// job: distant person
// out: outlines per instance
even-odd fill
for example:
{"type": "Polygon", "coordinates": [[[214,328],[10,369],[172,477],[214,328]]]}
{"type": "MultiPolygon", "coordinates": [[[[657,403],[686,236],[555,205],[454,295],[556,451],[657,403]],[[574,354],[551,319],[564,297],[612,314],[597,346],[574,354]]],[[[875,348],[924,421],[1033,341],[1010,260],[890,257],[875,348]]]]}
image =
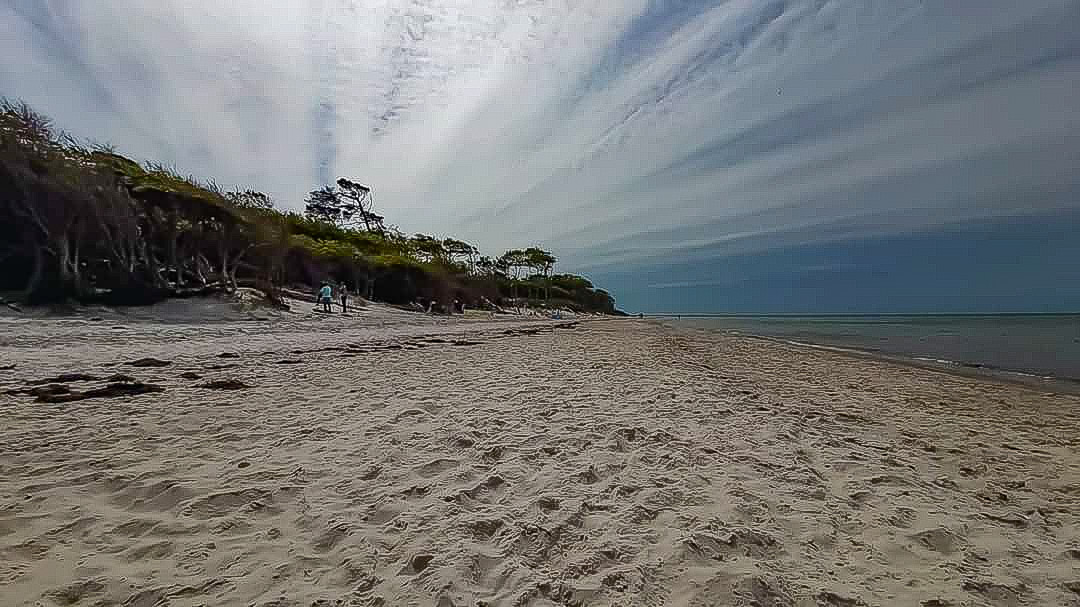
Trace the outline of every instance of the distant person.
{"type": "Polygon", "coordinates": [[[348,290],[346,284],[342,283],[339,288],[340,292],[341,305],[343,309],[343,313],[347,312],[348,299],[349,295],[348,290]]]}
{"type": "Polygon", "coordinates": [[[323,307],[323,311],[328,313],[332,312],[332,289],[329,284],[324,282],[319,292],[319,300],[323,307]]]}

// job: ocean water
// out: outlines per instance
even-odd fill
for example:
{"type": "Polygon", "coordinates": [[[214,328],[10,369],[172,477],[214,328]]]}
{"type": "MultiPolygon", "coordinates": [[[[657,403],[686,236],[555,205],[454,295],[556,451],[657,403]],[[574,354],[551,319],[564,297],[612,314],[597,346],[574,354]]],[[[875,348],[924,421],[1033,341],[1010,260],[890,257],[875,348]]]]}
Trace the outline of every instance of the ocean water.
{"type": "Polygon", "coordinates": [[[711,329],[772,337],[795,342],[845,348],[954,366],[1028,375],[1080,382],[1080,314],[1026,315],[1012,315],[753,316],[684,317],[664,319],[677,326],[711,329]]]}

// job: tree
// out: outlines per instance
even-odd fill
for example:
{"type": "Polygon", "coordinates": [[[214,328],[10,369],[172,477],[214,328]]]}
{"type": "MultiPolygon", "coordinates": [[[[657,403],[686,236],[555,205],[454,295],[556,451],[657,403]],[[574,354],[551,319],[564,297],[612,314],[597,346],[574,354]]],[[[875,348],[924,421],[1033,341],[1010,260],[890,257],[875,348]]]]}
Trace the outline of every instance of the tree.
{"type": "Polygon", "coordinates": [[[24,294],[28,297],[35,296],[42,279],[48,275],[55,278],[56,293],[74,292],[80,294],[89,288],[82,271],[86,250],[96,242],[91,233],[94,226],[94,198],[113,194],[107,177],[92,169],[87,160],[89,152],[63,133],[54,130],[50,121],[23,103],[16,104],[5,99],[0,104],[0,183],[4,191],[2,215],[10,215],[8,221],[18,222],[21,246],[32,254],[32,266],[24,294]]]}
{"type": "Polygon", "coordinates": [[[447,251],[443,245],[443,242],[431,236],[423,234],[415,234],[410,240],[409,244],[412,251],[420,258],[427,262],[434,263],[445,264],[449,259],[447,251]]]}
{"type": "Polygon", "coordinates": [[[443,248],[452,262],[464,264],[470,273],[476,272],[476,259],[479,254],[479,250],[474,246],[466,242],[447,237],[442,243],[443,248]]]}
{"type": "Polygon", "coordinates": [[[483,276],[488,276],[488,277],[496,275],[498,269],[497,262],[488,256],[480,256],[476,262],[475,266],[477,273],[483,276]]]}
{"type": "Polygon", "coordinates": [[[249,189],[247,190],[237,190],[226,193],[225,198],[236,207],[243,209],[273,209],[274,205],[272,199],[264,193],[249,189]]]}
{"type": "Polygon", "coordinates": [[[525,254],[525,251],[520,249],[513,249],[507,251],[499,258],[498,263],[500,268],[504,268],[510,280],[512,288],[512,296],[516,301],[518,298],[518,288],[520,280],[521,270],[528,268],[528,259],[525,254]]]}
{"type": "Polygon", "coordinates": [[[545,281],[545,301],[550,300],[550,275],[557,260],[550,252],[534,247],[530,247],[523,252],[524,262],[532,269],[543,276],[545,281]]]}
{"type": "Polygon", "coordinates": [[[337,195],[343,209],[349,215],[344,219],[347,224],[354,216],[358,224],[363,224],[365,231],[383,233],[385,229],[383,217],[373,212],[373,192],[370,187],[340,177],[337,181],[337,195]]]}
{"type": "Polygon", "coordinates": [[[306,201],[305,213],[308,217],[337,225],[345,223],[352,215],[346,215],[334,186],[325,186],[320,189],[311,191],[306,201]]]}
{"type": "Polygon", "coordinates": [[[371,188],[345,178],[339,178],[334,186],[327,186],[311,192],[306,200],[306,216],[342,227],[362,226],[367,232],[385,233],[384,217],[373,212],[373,193],[371,188]]]}

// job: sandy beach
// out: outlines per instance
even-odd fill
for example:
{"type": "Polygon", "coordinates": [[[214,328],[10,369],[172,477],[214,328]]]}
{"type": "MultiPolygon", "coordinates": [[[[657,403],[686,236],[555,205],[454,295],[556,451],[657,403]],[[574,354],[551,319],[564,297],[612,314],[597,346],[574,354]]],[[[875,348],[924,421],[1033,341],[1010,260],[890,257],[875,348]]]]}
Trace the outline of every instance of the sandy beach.
{"type": "Polygon", "coordinates": [[[662,606],[1080,606],[1080,397],[749,338],[670,329],[638,320],[447,320],[372,305],[349,317],[299,314],[252,319],[250,315],[213,323],[112,315],[0,319],[0,386],[0,451],[0,605],[245,606],[662,606]],[[108,387],[143,385],[142,395],[108,387]]]}

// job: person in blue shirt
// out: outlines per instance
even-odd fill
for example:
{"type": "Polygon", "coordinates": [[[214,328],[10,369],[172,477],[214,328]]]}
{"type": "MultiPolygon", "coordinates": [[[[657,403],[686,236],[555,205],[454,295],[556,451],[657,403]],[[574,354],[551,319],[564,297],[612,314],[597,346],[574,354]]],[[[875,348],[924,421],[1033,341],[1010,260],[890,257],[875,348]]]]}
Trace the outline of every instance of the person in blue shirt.
{"type": "Polygon", "coordinates": [[[328,312],[332,312],[332,289],[327,283],[323,283],[319,293],[319,300],[323,307],[323,311],[328,312]]]}

